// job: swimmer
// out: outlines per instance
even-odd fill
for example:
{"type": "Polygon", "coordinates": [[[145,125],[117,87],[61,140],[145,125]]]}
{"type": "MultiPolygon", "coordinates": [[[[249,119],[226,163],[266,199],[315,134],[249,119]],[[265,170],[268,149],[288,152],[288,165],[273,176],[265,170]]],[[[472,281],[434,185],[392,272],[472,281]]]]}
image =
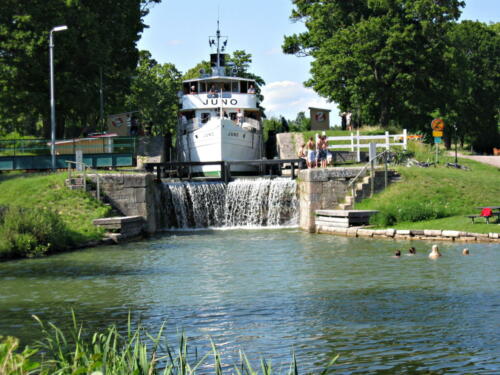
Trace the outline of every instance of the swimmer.
{"type": "Polygon", "coordinates": [[[437,245],[433,245],[432,248],[432,249],[431,253],[427,256],[431,259],[436,259],[440,257],[441,257],[441,253],[440,253],[437,245]]]}
{"type": "Polygon", "coordinates": [[[416,253],[416,249],[414,247],[410,247],[408,251],[408,255],[415,255],[416,253]]]}
{"type": "Polygon", "coordinates": [[[401,251],[400,250],[396,250],[393,257],[396,258],[400,258],[401,254],[401,251]]]}
{"type": "Polygon", "coordinates": [[[470,255],[469,250],[468,248],[464,248],[462,252],[462,255],[470,255]]]}

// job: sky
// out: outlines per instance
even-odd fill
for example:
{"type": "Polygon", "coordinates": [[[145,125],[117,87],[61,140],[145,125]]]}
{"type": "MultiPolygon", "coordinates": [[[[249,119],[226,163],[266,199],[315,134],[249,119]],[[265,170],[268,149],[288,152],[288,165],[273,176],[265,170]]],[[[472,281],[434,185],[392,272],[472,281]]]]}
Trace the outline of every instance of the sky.
{"type": "MultiPolygon", "coordinates": [[[[165,0],[153,6],[144,21],[150,27],[144,31],[138,46],[151,52],[154,59],[161,63],[173,63],[180,71],[185,72],[203,60],[208,60],[211,50],[208,44],[208,37],[215,34],[218,17],[220,20],[221,34],[228,37],[228,52],[242,49],[252,54],[253,60],[250,70],[264,79],[267,84],[261,89],[265,99],[263,103],[268,117],[281,115],[289,119],[294,119],[299,111],[305,111],[308,116],[308,107],[318,107],[332,110],[331,117],[331,126],[339,124],[338,110],[335,103],[328,103],[325,99],[318,96],[312,89],[304,87],[303,82],[309,79],[310,58],[282,54],[281,49],[284,36],[305,31],[303,24],[292,22],[289,18],[292,7],[292,0],[165,0]]],[[[500,22],[500,0],[467,0],[461,19],[478,20],[484,22],[500,22]]]]}

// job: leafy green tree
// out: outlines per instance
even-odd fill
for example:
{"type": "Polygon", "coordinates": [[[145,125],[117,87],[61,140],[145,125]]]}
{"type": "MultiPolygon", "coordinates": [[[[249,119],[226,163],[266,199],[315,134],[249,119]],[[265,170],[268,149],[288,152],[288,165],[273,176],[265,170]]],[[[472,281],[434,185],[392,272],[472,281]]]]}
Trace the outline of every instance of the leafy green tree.
{"type": "Polygon", "coordinates": [[[181,73],[177,70],[173,64],[160,64],[151,58],[151,54],[147,51],[140,51],[139,63],[134,77],[132,81],[131,92],[127,97],[126,104],[130,110],[139,110],[141,120],[143,124],[152,123],[152,133],[155,135],[163,135],[174,132],[177,124],[177,115],[179,107],[179,101],[177,94],[181,87],[181,73]]]}
{"type": "Polygon", "coordinates": [[[359,120],[365,123],[379,123],[384,126],[394,123],[413,128],[428,126],[429,114],[440,100],[444,70],[445,34],[451,22],[459,17],[459,9],[464,3],[458,0],[359,0],[355,1],[333,0],[328,1],[314,0],[293,0],[294,7],[291,18],[296,21],[304,21],[307,32],[284,37],[283,49],[285,53],[312,57],[311,71],[312,77],[306,84],[323,96],[338,103],[341,109],[359,113],[359,120]]]}
{"type": "Polygon", "coordinates": [[[448,78],[446,82],[445,103],[439,114],[443,116],[447,125],[448,138],[455,136],[453,127],[455,127],[462,145],[466,142],[470,143],[477,152],[491,152],[493,147],[498,147],[500,140],[498,129],[498,124],[500,109],[500,33],[496,31],[498,26],[471,21],[464,21],[453,26],[447,35],[449,45],[446,55],[446,61],[448,69],[448,78]]]}
{"type": "Polygon", "coordinates": [[[55,26],[65,24],[69,30],[55,34],[55,80],[57,115],[57,137],[77,135],[85,126],[97,124],[99,117],[99,91],[101,70],[103,75],[105,109],[110,113],[122,110],[124,96],[129,91],[131,75],[137,65],[138,53],[136,45],[144,28],[143,18],[148,12],[148,6],[161,0],[105,0],[94,2],[70,0],[20,1],[14,0],[3,0],[0,4],[0,87],[0,129],[7,131],[17,130],[21,135],[34,130],[47,137],[50,131],[48,39],[50,29],[55,26]]]}
{"type": "Polygon", "coordinates": [[[202,61],[192,68],[187,71],[183,76],[183,80],[186,80],[198,78],[202,75],[200,72],[205,71],[207,74],[211,72],[211,68],[210,63],[209,61],[202,61]]]}
{"type": "Polygon", "coordinates": [[[311,126],[311,119],[307,117],[306,118],[305,112],[302,111],[297,114],[296,119],[292,121],[288,121],[290,131],[295,132],[302,132],[310,130],[311,126]]]}

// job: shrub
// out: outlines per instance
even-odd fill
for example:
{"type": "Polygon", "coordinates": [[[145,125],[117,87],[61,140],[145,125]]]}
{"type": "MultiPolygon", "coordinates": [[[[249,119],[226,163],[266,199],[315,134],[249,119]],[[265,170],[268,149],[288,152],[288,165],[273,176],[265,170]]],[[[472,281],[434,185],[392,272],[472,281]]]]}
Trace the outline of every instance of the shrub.
{"type": "Polygon", "coordinates": [[[58,214],[50,210],[34,208],[25,208],[11,207],[5,211],[3,218],[3,222],[0,221],[0,258],[32,257],[44,255],[49,252],[54,252],[66,249],[72,244],[70,233],[58,214]]]}
{"type": "Polygon", "coordinates": [[[371,217],[370,223],[377,226],[385,227],[397,224],[403,222],[415,222],[436,219],[446,217],[452,214],[441,204],[427,201],[407,200],[404,205],[395,202],[379,208],[382,211],[371,217]]]}

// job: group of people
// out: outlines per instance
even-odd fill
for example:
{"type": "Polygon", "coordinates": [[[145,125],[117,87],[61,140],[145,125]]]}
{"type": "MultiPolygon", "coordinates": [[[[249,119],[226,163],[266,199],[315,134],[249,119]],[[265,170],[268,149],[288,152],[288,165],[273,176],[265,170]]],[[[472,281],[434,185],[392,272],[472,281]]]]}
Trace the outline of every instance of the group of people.
{"type": "Polygon", "coordinates": [[[298,157],[305,159],[308,168],[321,167],[326,168],[328,163],[329,155],[327,138],[326,135],[323,135],[318,137],[318,142],[314,141],[312,136],[306,144],[302,144],[298,152],[298,157]]]}
{"type": "MultiPolygon", "coordinates": [[[[437,245],[433,245],[431,251],[428,256],[431,259],[436,259],[442,256],[437,245]]],[[[415,247],[410,247],[408,250],[408,256],[416,255],[416,251],[415,247]]],[[[401,252],[400,250],[396,250],[393,257],[397,258],[401,257],[401,252]]],[[[462,252],[462,255],[466,255],[464,256],[470,255],[469,249],[465,248],[464,248],[462,252]]]]}

